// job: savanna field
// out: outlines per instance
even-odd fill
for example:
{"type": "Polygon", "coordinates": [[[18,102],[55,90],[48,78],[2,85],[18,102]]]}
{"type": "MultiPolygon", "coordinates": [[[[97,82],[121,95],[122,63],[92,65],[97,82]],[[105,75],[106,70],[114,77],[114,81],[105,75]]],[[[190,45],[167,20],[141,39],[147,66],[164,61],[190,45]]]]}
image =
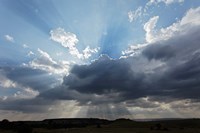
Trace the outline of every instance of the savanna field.
{"type": "Polygon", "coordinates": [[[136,122],[131,120],[125,119],[119,119],[114,121],[113,121],[108,124],[105,124],[89,125],[85,127],[78,127],[80,128],[74,127],[57,128],[50,126],[52,127],[45,127],[41,128],[33,127],[33,128],[29,125],[16,129],[10,130],[12,129],[1,129],[0,132],[3,133],[200,133],[200,120],[195,119],[181,120],[169,120],[161,121],[141,122],[136,122]]]}

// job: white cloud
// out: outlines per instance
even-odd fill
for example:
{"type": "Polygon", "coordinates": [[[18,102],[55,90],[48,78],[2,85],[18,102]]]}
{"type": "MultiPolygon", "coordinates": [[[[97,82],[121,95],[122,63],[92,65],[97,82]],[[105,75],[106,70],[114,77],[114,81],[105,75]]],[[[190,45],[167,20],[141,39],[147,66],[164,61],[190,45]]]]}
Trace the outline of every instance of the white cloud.
{"type": "Polygon", "coordinates": [[[25,88],[24,86],[23,90],[19,91],[18,90],[15,94],[14,92],[14,98],[21,99],[28,99],[36,97],[38,94],[39,96],[39,92],[30,88],[25,88]]]}
{"type": "Polygon", "coordinates": [[[178,34],[182,34],[186,33],[195,26],[196,26],[200,25],[200,7],[197,8],[188,10],[184,17],[179,21],[174,23],[171,25],[165,28],[163,28],[156,30],[152,29],[151,32],[146,31],[146,38],[149,39],[147,42],[155,42],[163,40],[166,40],[172,37],[177,35],[178,34]]]}
{"type": "Polygon", "coordinates": [[[15,83],[12,81],[6,78],[5,76],[1,75],[0,76],[0,86],[4,88],[15,88],[17,86],[16,83],[15,83]]]}
{"type": "Polygon", "coordinates": [[[4,35],[4,38],[8,41],[14,43],[14,38],[10,35],[4,35]]]}
{"type": "Polygon", "coordinates": [[[22,48],[26,48],[30,47],[26,44],[21,45],[24,47],[22,48]]]}
{"type": "Polygon", "coordinates": [[[26,63],[25,65],[31,67],[31,68],[35,68],[40,69],[46,71],[50,73],[57,74],[65,75],[68,74],[70,63],[66,61],[56,61],[52,59],[48,53],[43,51],[40,49],[38,49],[39,55],[40,56],[36,58],[29,62],[28,65],[26,63]]]}
{"type": "Polygon", "coordinates": [[[65,30],[61,28],[56,28],[58,29],[52,30],[50,31],[50,35],[51,35],[50,39],[61,44],[64,47],[68,48],[70,54],[77,57],[77,58],[81,59],[85,59],[89,58],[92,54],[92,53],[96,53],[98,52],[98,48],[90,49],[88,45],[83,51],[83,53],[80,53],[78,49],[76,47],[77,44],[79,40],[78,40],[76,35],[72,33],[68,32],[65,32],[65,30]]]}
{"type": "Polygon", "coordinates": [[[7,88],[14,88],[18,85],[15,83],[11,80],[6,77],[4,72],[0,70],[0,87],[7,88]]]}
{"type": "Polygon", "coordinates": [[[142,15],[142,7],[141,6],[139,7],[134,11],[129,11],[128,14],[129,22],[133,22],[134,21],[139,17],[142,15]]]}
{"type": "Polygon", "coordinates": [[[148,0],[150,1],[146,4],[149,5],[161,3],[163,3],[167,5],[175,3],[181,3],[185,1],[183,0],[148,0]]]}
{"type": "Polygon", "coordinates": [[[182,19],[180,23],[180,25],[183,25],[181,26],[188,24],[196,25],[200,25],[200,7],[194,9],[192,8],[190,9],[182,19]]]}
{"type": "Polygon", "coordinates": [[[33,98],[37,96],[38,94],[39,96],[39,92],[35,90],[31,89],[33,88],[22,86],[22,85],[15,82],[9,79],[4,75],[6,74],[1,71],[0,72],[0,87],[4,88],[5,89],[13,89],[13,93],[15,91],[15,87],[16,88],[20,89],[19,88],[21,89],[13,94],[14,95],[4,96],[3,95],[2,100],[6,100],[14,97],[17,98],[33,98]]]}
{"type": "Polygon", "coordinates": [[[149,44],[148,43],[142,44],[131,45],[128,47],[129,48],[124,51],[122,51],[122,55],[124,55],[120,58],[126,58],[127,56],[126,55],[132,56],[136,56],[136,55],[140,54],[141,50],[147,46],[149,44]]]}
{"type": "Polygon", "coordinates": [[[90,57],[93,53],[97,53],[100,48],[99,47],[97,48],[91,49],[88,45],[83,51],[83,57],[86,59],[90,57]]]}
{"type": "Polygon", "coordinates": [[[154,38],[153,33],[154,33],[154,29],[159,18],[159,16],[155,16],[151,18],[150,19],[149,21],[145,23],[144,28],[144,29],[146,32],[146,41],[148,42],[152,42],[154,38]]]}
{"type": "Polygon", "coordinates": [[[62,46],[67,47],[65,48],[73,49],[78,42],[79,41],[76,36],[75,34],[69,32],[65,32],[65,30],[61,28],[56,28],[58,29],[52,30],[50,32],[51,36],[50,38],[55,41],[62,44],[62,46]]]}
{"type": "Polygon", "coordinates": [[[35,54],[31,51],[28,51],[30,52],[26,55],[29,56],[33,55],[35,54]]]}
{"type": "Polygon", "coordinates": [[[50,32],[51,37],[50,38],[54,41],[58,42],[59,43],[64,47],[68,48],[71,55],[78,56],[76,57],[81,58],[81,55],[78,50],[75,46],[78,42],[79,41],[76,36],[75,34],[69,32],[65,32],[65,30],[61,28],[56,28],[58,29],[52,30],[50,32]]]}
{"type": "Polygon", "coordinates": [[[185,15],[186,16],[183,16],[181,20],[174,23],[167,27],[159,29],[155,29],[157,21],[158,21],[159,17],[160,16],[155,16],[149,19],[144,25],[144,29],[146,32],[146,37],[145,35],[146,41],[146,42],[142,44],[134,44],[130,45],[128,49],[124,51],[122,51],[122,57],[133,56],[141,52],[143,48],[150,44],[155,42],[167,40],[171,38],[172,37],[176,37],[176,35],[184,34],[188,32],[194,28],[196,26],[200,25],[200,7],[196,8],[192,8],[187,11],[185,15]]]}

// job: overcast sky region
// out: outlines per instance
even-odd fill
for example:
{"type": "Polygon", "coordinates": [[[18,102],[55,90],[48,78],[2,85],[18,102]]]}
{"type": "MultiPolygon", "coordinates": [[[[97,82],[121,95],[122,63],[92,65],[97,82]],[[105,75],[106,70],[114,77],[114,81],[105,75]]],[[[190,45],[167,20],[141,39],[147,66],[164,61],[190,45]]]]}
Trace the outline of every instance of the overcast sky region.
{"type": "Polygon", "coordinates": [[[155,118],[200,118],[200,9],[200,0],[0,0],[0,115],[0,120],[4,119],[15,120],[41,120],[47,118],[92,118],[94,117],[110,119],[122,118],[140,119],[155,118]]]}

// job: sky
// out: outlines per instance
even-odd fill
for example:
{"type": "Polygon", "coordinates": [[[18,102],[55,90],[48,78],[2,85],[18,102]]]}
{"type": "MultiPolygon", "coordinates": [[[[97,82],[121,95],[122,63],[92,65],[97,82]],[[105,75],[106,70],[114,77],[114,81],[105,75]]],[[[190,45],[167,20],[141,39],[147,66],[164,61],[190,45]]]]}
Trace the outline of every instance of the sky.
{"type": "Polygon", "coordinates": [[[83,0],[0,0],[0,43],[0,120],[4,119],[15,120],[40,120],[48,118],[97,118],[114,119],[121,118],[140,119],[163,118],[200,118],[200,16],[200,0],[194,0],[83,0]]]}

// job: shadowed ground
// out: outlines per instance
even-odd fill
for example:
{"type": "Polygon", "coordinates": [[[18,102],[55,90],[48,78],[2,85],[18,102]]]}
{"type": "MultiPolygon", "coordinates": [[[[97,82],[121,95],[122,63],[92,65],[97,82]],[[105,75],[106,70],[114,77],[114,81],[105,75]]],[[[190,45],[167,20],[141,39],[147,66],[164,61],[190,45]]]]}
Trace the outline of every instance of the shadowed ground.
{"type": "MultiPolygon", "coordinates": [[[[4,123],[1,122],[1,128],[0,132],[3,133],[56,133],[168,133],[166,132],[173,133],[200,133],[200,120],[198,119],[175,120],[164,120],[156,121],[142,122],[138,122],[127,119],[119,119],[114,121],[110,121],[97,119],[70,119],[69,121],[71,122],[80,124],[79,122],[83,123],[84,120],[84,126],[77,127],[77,125],[73,125],[71,124],[70,126],[66,124],[64,125],[67,127],[58,126],[59,124],[55,126],[55,121],[53,120],[59,121],[59,119],[52,119],[51,118],[50,123],[48,119],[48,124],[42,127],[39,127],[41,123],[36,126],[35,123],[27,122],[21,123],[21,125],[14,129],[11,125],[10,124],[10,128],[13,128],[13,129],[3,129],[2,124],[6,123],[6,121],[4,121],[4,123]],[[91,121],[95,123],[94,124],[89,122],[91,121]],[[86,123],[90,123],[91,124],[86,124],[86,123]]],[[[64,119],[60,120],[63,122],[65,120],[65,124],[67,120],[69,119],[64,119]]],[[[7,125],[8,124],[12,122],[7,121],[7,125]]],[[[41,122],[47,122],[45,120],[41,122]]]]}

